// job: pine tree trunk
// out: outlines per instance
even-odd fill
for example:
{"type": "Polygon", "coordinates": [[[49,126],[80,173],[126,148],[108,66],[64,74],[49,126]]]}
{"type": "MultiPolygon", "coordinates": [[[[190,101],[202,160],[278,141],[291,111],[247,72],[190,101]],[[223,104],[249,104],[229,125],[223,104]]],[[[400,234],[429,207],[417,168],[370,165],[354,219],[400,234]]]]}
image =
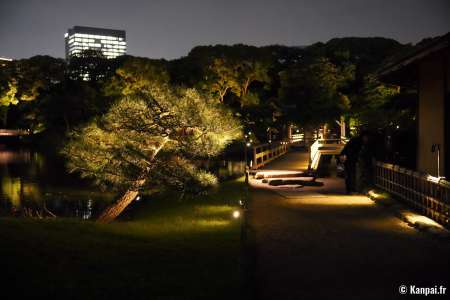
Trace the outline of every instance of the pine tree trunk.
{"type": "Polygon", "coordinates": [[[137,180],[133,186],[124,193],[120,199],[111,205],[106,209],[102,213],[97,219],[97,222],[104,223],[108,223],[114,220],[125,210],[127,206],[131,204],[136,197],[138,196],[140,188],[144,185],[146,180],[143,178],[147,177],[143,175],[141,178],[137,180]]]}
{"type": "Polygon", "coordinates": [[[118,217],[125,209],[137,196],[139,192],[135,190],[128,190],[119,200],[112,205],[110,206],[98,217],[97,222],[104,223],[108,223],[112,221],[118,217]]]}
{"type": "MultiPolygon", "coordinates": [[[[97,218],[97,222],[104,223],[108,223],[112,221],[118,217],[125,209],[138,195],[140,189],[145,185],[146,179],[148,175],[149,170],[146,170],[125,193],[120,199],[103,211],[101,215],[97,218]]],[[[153,160],[159,152],[162,149],[169,139],[167,136],[155,150],[149,160],[149,161],[153,161],[153,160]]]]}

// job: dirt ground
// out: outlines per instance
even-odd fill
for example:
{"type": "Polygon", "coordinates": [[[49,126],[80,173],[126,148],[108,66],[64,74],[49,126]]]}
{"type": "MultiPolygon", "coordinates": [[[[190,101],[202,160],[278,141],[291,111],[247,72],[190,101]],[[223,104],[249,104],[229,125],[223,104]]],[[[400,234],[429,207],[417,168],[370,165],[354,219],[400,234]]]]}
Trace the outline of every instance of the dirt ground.
{"type": "MultiPolygon", "coordinates": [[[[432,297],[438,299],[448,299],[450,286],[450,241],[446,239],[439,239],[410,227],[385,208],[377,205],[365,196],[349,196],[344,194],[344,181],[339,178],[317,179],[325,183],[323,187],[286,188],[280,187],[270,187],[255,180],[251,180],[251,187],[248,222],[254,236],[255,246],[254,252],[255,262],[254,272],[255,298],[264,299],[404,299],[409,297],[399,294],[399,286],[404,285],[410,286],[431,287],[443,285],[447,288],[447,295],[432,297]]],[[[304,154],[292,152],[265,168],[276,170],[284,169],[299,170],[304,166],[304,154]]]]}

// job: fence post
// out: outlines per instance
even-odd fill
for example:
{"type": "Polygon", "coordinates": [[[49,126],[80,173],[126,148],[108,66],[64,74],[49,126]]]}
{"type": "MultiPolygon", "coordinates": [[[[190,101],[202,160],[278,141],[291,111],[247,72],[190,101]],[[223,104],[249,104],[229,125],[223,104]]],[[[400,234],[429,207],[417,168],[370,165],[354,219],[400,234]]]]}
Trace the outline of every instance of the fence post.
{"type": "Polygon", "coordinates": [[[257,164],[256,147],[253,147],[253,164],[256,169],[258,166],[257,164]]]}

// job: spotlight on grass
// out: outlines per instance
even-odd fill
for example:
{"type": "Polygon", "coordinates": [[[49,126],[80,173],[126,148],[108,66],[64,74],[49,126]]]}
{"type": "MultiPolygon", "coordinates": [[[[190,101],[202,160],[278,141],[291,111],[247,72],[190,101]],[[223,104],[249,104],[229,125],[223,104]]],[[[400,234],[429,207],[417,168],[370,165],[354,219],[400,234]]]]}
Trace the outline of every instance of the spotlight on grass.
{"type": "Polygon", "coordinates": [[[241,214],[239,210],[234,210],[232,214],[233,218],[238,219],[239,218],[241,214]]]}

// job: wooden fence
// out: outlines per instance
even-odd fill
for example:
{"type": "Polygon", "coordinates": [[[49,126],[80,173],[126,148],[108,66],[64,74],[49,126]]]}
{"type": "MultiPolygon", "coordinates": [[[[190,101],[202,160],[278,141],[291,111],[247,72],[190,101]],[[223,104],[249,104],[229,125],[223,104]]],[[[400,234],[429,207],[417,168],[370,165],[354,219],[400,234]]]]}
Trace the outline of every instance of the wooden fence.
{"type": "Polygon", "coordinates": [[[450,204],[450,182],[422,173],[413,171],[391,164],[376,162],[375,167],[375,185],[380,188],[385,190],[399,197],[407,202],[412,206],[434,220],[446,227],[449,228],[450,204]]]}
{"type": "Polygon", "coordinates": [[[289,146],[289,142],[280,142],[275,144],[264,144],[253,147],[253,159],[252,168],[257,169],[263,166],[273,160],[287,153],[289,146]]]}

